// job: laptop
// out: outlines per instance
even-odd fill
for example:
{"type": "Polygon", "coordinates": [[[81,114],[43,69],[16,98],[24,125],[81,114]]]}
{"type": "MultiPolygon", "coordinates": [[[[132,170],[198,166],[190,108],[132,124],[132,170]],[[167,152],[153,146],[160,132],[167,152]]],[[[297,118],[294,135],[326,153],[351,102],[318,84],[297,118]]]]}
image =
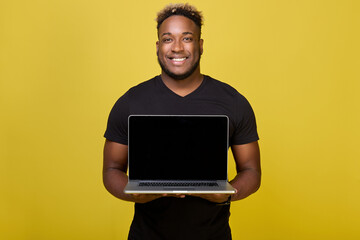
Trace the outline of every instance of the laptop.
{"type": "Polygon", "coordinates": [[[165,194],[188,193],[205,194],[218,193],[231,194],[235,193],[235,189],[228,183],[227,171],[228,167],[228,151],[229,145],[228,140],[229,124],[229,120],[227,116],[219,115],[130,115],[128,119],[129,126],[128,139],[128,183],[124,190],[125,193],[150,194],[165,194]]]}

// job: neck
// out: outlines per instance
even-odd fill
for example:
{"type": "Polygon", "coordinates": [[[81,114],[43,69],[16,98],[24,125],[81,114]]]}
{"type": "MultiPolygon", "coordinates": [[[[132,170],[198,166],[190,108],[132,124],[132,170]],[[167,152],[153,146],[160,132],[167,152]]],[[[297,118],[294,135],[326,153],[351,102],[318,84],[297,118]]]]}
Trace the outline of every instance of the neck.
{"type": "Polygon", "coordinates": [[[172,91],[178,95],[183,97],[189,94],[198,88],[201,84],[203,80],[203,76],[200,72],[200,70],[196,71],[188,77],[184,79],[180,80],[173,79],[164,72],[162,70],[161,76],[162,80],[167,87],[172,91]]]}

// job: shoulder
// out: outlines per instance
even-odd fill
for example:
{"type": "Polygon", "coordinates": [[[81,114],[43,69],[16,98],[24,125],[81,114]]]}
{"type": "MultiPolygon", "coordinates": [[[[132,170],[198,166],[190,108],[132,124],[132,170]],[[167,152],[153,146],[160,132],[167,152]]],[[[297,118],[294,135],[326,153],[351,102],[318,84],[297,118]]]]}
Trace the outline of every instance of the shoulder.
{"type": "Polygon", "coordinates": [[[127,93],[125,94],[130,95],[134,95],[148,93],[148,92],[156,87],[156,84],[157,78],[160,76],[156,76],[139,84],[129,89],[127,93]]]}
{"type": "Polygon", "coordinates": [[[219,80],[213,78],[209,76],[205,75],[205,76],[209,90],[213,92],[217,92],[218,96],[219,94],[225,96],[226,96],[233,99],[237,99],[237,101],[244,102],[242,101],[247,102],[246,98],[236,89],[230,85],[226,83],[219,80]]]}
{"type": "Polygon", "coordinates": [[[135,99],[144,97],[148,95],[152,92],[151,90],[153,89],[156,84],[156,78],[159,76],[155,76],[155,77],[140,83],[137,85],[132,87],[126,91],[123,95],[118,98],[114,105],[114,109],[120,108],[125,109],[123,108],[128,108],[128,104],[135,99]]]}

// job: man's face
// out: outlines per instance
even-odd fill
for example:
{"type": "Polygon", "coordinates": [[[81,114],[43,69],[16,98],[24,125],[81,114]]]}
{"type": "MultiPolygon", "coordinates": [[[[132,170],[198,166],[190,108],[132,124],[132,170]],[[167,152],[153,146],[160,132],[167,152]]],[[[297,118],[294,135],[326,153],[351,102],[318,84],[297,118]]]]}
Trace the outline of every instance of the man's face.
{"type": "Polygon", "coordinates": [[[158,33],[159,41],[156,43],[157,49],[158,60],[163,72],[172,78],[178,80],[184,79],[191,75],[195,71],[200,71],[199,65],[200,57],[203,51],[203,41],[200,37],[200,29],[193,21],[183,16],[176,15],[168,18],[161,24],[158,33]]]}

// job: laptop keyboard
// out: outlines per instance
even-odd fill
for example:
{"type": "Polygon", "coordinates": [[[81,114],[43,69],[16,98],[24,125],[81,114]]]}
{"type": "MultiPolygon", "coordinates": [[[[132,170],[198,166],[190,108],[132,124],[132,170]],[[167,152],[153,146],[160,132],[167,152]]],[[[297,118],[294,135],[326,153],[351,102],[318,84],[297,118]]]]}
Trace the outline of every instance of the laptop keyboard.
{"type": "Polygon", "coordinates": [[[139,186],[144,186],[167,187],[198,187],[207,186],[205,187],[212,186],[218,186],[218,184],[214,182],[143,182],[139,183],[139,186]]]}

